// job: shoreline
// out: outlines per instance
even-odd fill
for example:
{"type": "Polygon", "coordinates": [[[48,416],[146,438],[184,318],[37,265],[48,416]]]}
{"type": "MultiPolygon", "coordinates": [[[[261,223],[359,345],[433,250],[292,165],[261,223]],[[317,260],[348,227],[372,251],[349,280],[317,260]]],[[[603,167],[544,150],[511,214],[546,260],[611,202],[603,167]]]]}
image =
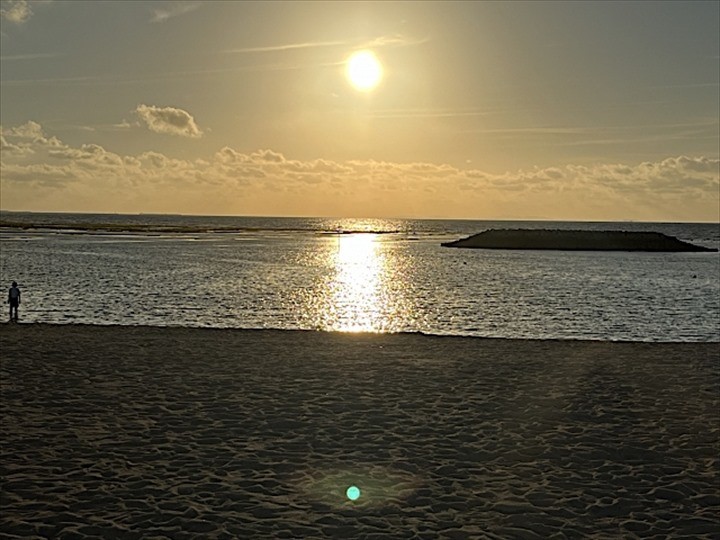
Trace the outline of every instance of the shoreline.
{"type": "Polygon", "coordinates": [[[251,330],[161,327],[24,324],[0,326],[0,500],[0,533],[19,536],[139,538],[164,535],[174,538],[505,538],[646,537],[675,535],[711,539],[717,534],[720,505],[720,349],[717,343],[677,343],[532,340],[403,334],[353,334],[296,330],[251,330]],[[363,495],[354,503],[344,495],[349,485],[357,485],[363,495]]]}
{"type": "Polygon", "coordinates": [[[384,332],[366,331],[349,331],[318,329],[286,328],[259,328],[171,325],[100,323],[76,323],[72,322],[64,323],[40,322],[11,322],[6,320],[0,323],[0,328],[15,326],[26,328],[84,328],[170,330],[188,330],[192,331],[201,330],[228,332],[271,333],[300,333],[354,336],[413,336],[429,338],[456,339],[464,339],[484,341],[501,341],[527,343],[584,343],[631,344],[674,345],[720,345],[720,339],[712,341],[665,341],[631,340],[594,339],[584,338],[537,338],[465,335],[459,334],[436,334],[417,331],[384,332]]]}

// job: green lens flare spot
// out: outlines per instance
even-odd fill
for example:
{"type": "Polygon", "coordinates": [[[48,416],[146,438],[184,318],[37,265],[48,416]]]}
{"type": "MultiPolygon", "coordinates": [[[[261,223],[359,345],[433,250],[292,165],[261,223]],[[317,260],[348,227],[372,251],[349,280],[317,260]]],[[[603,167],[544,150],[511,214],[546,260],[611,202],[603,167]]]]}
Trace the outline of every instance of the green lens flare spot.
{"type": "Polygon", "coordinates": [[[361,494],[360,490],[357,486],[351,485],[353,486],[348,487],[346,491],[346,494],[349,500],[353,501],[357,500],[360,496],[361,494]]]}

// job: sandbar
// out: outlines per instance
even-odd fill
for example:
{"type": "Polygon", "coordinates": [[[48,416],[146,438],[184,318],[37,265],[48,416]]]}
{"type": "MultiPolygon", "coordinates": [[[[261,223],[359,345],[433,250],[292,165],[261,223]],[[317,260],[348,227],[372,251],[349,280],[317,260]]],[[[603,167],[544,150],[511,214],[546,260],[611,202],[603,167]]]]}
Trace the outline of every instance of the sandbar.
{"type": "Polygon", "coordinates": [[[658,252],[714,252],[718,249],[693,244],[659,232],[570,230],[536,229],[490,229],[463,239],[442,243],[443,247],[486,249],[545,250],[584,251],[635,251],[658,252]]]}

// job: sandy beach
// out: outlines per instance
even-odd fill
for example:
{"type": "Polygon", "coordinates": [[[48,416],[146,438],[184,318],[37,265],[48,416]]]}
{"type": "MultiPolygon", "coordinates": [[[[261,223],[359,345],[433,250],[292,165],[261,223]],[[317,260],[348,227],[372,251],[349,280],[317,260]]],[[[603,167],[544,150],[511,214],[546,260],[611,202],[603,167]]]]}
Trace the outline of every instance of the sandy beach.
{"type": "Polygon", "coordinates": [[[483,538],[506,539],[623,538],[720,538],[720,344],[670,344],[508,340],[411,335],[339,334],[303,331],[252,331],[172,328],[0,324],[0,406],[1,538],[483,538]],[[360,488],[361,498],[351,502],[344,493],[351,484],[360,488]]]}

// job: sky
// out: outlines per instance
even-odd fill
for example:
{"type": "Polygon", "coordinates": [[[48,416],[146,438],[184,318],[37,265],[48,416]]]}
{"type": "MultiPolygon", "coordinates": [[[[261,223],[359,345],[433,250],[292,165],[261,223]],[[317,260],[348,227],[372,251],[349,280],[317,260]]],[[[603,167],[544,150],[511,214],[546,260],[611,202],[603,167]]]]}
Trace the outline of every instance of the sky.
{"type": "Polygon", "coordinates": [[[32,211],[225,215],[625,221],[720,221],[720,2],[259,2],[79,2],[52,0],[1,0],[0,5],[0,209],[32,211]],[[355,51],[371,51],[382,67],[382,79],[373,89],[358,89],[347,76],[347,61],[355,51]]]}

